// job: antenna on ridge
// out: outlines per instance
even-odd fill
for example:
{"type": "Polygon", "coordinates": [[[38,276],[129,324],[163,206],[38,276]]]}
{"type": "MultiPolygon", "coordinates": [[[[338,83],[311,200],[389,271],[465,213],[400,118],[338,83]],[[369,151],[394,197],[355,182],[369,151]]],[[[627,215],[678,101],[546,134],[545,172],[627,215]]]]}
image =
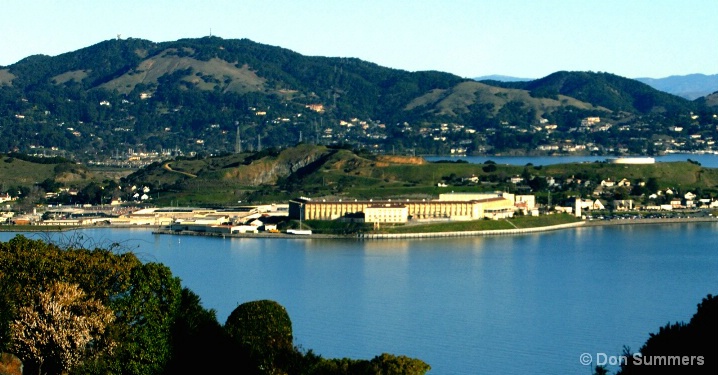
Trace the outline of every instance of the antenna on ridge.
{"type": "Polygon", "coordinates": [[[235,153],[242,153],[241,141],[240,134],[240,128],[237,121],[236,123],[235,121],[236,129],[235,149],[235,153]]]}
{"type": "Polygon", "coordinates": [[[209,37],[212,37],[212,30],[210,27],[209,32],[209,37]]]}
{"type": "Polygon", "coordinates": [[[117,34],[117,40],[121,40],[121,34],[117,34]]]}

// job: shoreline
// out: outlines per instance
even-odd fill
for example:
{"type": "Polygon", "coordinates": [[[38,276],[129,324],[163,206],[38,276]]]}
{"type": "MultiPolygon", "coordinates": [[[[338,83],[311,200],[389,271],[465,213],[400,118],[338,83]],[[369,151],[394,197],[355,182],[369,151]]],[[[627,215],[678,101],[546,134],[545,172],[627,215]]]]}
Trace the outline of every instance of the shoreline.
{"type": "Polygon", "coordinates": [[[644,218],[636,219],[622,219],[600,220],[584,220],[586,226],[604,226],[627,225],[653,225],[660,224],[683,223],[717,222],[718,222],[718,218],[714,217],[692,217],[688,218],[658,218],[648,219],[644,218]]]}
{"type": "Polygon", "coordinates": [[[693,217],[691,218],[621,219],[601,220],[584,220],[571,223],[525,228],[489,230],[442,232],[392,233],[357,233],[344,235],[334,234],[323,234],[319,233],[308,235],[299,235],[284,233],[217,233],[193,231],[172,231],[161,226],[129,226],[125,225],[117,226],[110,225],[96,226],[67,226],[63,227],[23,226],[19,229],[12,226],[0,226],[0,232],[36,233],[41,232],[61,232],[86,229],[139,229],[152,230],[152,234],[163,235],[198,236],[224,238],[310,239],[341,239],[364,240],[399,239],[441,238],[499,236],[528,234],[575,228],[589,227],[633,225],[652,225],[686,223],[718,223],[718,217],[693,217]]]}
{"type": "Polygon", "coordinates": [[[345,235],[324,234],[298,235],[283,233],[245,233],[241,234],[213,233],[190,231],[173,231],[161,229],[153,231],[153,234],[215,237],[228,238],[256,238],[309,239],[341,239],[364,240],[401,239],[440,238],[497,236],[518,235],[545,232],[575,228],[626,225],[653,225],[683,223],[705,223],[718,222],[718,218],[708,217],[700,217],[696,218],[637,219],[585,220],[570,223],[528,228],[491,230],[444,232],[391,233],[360,233],[345,235]]]}

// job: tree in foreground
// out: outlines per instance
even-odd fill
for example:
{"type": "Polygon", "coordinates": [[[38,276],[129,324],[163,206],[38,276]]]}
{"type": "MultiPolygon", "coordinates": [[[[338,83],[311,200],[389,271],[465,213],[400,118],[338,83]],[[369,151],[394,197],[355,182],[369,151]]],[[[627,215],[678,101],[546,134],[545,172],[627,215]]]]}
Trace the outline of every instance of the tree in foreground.
{"type": "Polygon", "coordinates": [[[672,373],[691,374],[718,374],[718,298],[709,294],[698,306],[697,311],[691,319],[688,324],[682,323],[669,324],[660,328],[658,334],[650,334],[649,338],[639,351],[641,363],[637,364],[629,348],[625,348],[623,353],[628,359],[617,374],[623,375],[646,374],[654,374],[658,368],[672,373]]]}
{"type": "Polygon", "coordinates": [[[304,352],[293,346],[292,322],[284,307],[272,300],[261,300],[241,304],[230,314],[224,327],[229,336],[239,345],[240,352],[247,352],[255,366],[254,372],[260,374],[335,375],[424,375],[431,367],[421,360],[407,357],[388,354],[382,354],[370,360],[343,359],[325,359],[311,351],[304,352]]]}
{"type": "Polygon", "coordinates": [[[325,359],[311,351],[298,350],[293,344],[292,324],[286,309],[277,302],[266,300],[248,302],[237,306],[223,327],[217,322],[214,311],[204,309],[198,296],[185,288],[166,266],[155,263],[142,263],[130,252],[115,253],[106,249],[91,250],[72,246],[61,247],[50,243],[18,236],[6,243],[0,242],[0,352],[7,351],[14,353],[24,362],[26,373],[53,374],[165,374],[186,373],[219,374],[228,371],[244,374],[347,375],[423,375],[430,367],[418,359],[384,354],[371,360],[339,359],[325,359]]]}
{"type": "Polygon", "coordinates": [[[293,345],[293,337],[291,320],[285,308],[275,301],[267,300],[260,300],[241,304],[230,314],[224,326],[227,333],[242,349],[247,351],[256,363],[260,372],[268,374],[282,373],[290,359],[296,352],[293,345]]]}
{"type": "Polygon", "coordinates": [[[37,368],[38,373],[58,374],[70,371],[83,360],[103,350],[111,350],[112,344],[102,342],[105,329],[114,319],[114,313],[99,301],[88,298],[78,285],[59,282],[55,282],[38,294],[33,305],[20,307],[18,317],[10,325],[13,351],[23,358],[28,368],[37,368]]]}

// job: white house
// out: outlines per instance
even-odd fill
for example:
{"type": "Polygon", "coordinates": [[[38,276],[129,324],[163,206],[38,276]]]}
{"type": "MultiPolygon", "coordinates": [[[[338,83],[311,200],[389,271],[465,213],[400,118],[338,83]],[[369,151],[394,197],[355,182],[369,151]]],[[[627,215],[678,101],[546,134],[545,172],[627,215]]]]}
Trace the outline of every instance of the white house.
{"type": "Polygon", "coordinates": [[[605,209],[605,207],[602,202],[598,199],[596,199],[592,204],[590,208],[592,210],[601,210],[605,209]]]}
{"type": "Polygon", "coordinates": [[[601,186],[606,187],[611,187],[615,186],[615,181],[613,181],[609,178],[601,181],[601,186]]]}
{"type": "Polygon", "coordinates": [[[617,186],[622,187],[629,187],[631,186],[631,182],[628,180],[624,178],[617,183],[617,186]]]}

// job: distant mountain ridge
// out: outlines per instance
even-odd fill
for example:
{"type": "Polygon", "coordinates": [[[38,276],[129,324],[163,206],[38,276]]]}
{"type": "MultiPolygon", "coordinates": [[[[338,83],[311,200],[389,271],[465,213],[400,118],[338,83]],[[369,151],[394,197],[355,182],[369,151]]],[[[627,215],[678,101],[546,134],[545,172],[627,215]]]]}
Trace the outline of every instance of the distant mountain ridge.
{"type": "Polygon", "coordinates": [[[536,79],[534,78],[522,78],[510,76],[500,75],[485,75],[487,76],[482,76],[474,78],[474,80],[479,81],[494,81],[509,82],[513,82],[530,81],[536,79]]]}
{"type": "Polygon", "coordinates": [[[708,95],[713,93],[718,92],[718,74],[711,75],[699,74],[690,74],[688,75],[676,75],[658,79],[652,78],[636,78],[636,80],[647,84],[659,90],[683,97],[690,100],[694,100],[708,95]]]}
{"type": "MultiPolygon", "coordinates": [[[[694,100],[718,92],[718,74],[713,75],[699,74],[690,74],[688,75],[676,75],[663,78],[646,78],[648,77],[635,78],[635,80],[646,84],[658,90],[690,100],[694,100]]],[[[500,75],[487,75],[474,78],[474,80],[482,82],[486,81],[489,82],[494,81],[507,83],[524,82],[533,81],[534,79],[500,75]]]]}

